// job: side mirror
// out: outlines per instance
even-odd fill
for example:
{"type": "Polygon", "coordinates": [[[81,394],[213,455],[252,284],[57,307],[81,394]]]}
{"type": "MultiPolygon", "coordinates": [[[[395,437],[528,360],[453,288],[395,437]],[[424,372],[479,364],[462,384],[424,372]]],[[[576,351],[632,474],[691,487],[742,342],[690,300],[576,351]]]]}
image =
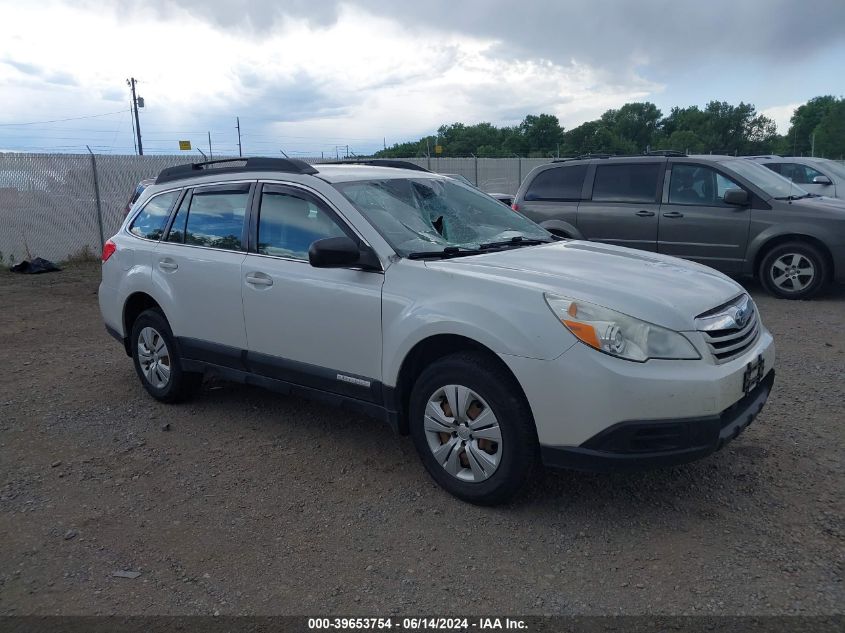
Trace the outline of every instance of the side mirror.
{"type": "Polygon", "coordinates": [[[738,206],[748,206],[748,193],[744,190],[735,188],[726,190],[723,199],[726,204],[738,206]]]}
{"type": "Polygon", "coordinates": [[[829,177],[822,175],[813,177],[812,184],[823,185],[830,185],[833,183],[829,177]]]}
{"type": "Polygon", "coordinates": [[[312,266],[318,268],[360,267],[366,270],[381,270],[381,265],[375,254],[367,247],[361,247],[349,237],[344,236],[323,239],[313,242],[309,249],[309,261],[312,266]]]}

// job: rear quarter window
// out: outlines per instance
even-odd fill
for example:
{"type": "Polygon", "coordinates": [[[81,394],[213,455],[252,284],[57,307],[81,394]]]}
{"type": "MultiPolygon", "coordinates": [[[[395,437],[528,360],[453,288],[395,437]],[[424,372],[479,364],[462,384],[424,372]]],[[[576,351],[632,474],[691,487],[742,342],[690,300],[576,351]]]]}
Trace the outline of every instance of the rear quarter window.
{"type": "Polygon", "coordinates": [[[587,164],[581,164],[549,169],[540,172],[531,182],[524,197],[525,201],[541,201],[545,200],[556,201],[571,201],[580,200],[582,188],[587,169],[587,164]]]}
{"type": "Polygon", "coordinates": [[[181,192],[177,190],[156,195],[149,200],[131,223],[129,230],[132,234],[145,239],[157,240],[161,239],[163,233],[172,208],[181,192]]]}

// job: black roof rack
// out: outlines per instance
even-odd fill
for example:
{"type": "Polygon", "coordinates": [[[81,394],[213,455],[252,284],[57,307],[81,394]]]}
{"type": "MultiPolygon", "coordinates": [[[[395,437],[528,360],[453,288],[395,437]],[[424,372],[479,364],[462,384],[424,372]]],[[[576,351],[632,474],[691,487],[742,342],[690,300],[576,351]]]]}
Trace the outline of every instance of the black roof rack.
{"type": "Polygon", "coordinates": [[[588,159],[603,159],[612,158],[617,155],[606,153],[587,153],[578,156],[577,159],[581,160],[588,159]]]}
{"type": "Polygon", "coordinates": [[[313,174],[318,173],[314,167],[304,161],[298,159],[280,158],[252,157],[215,160],[169,167],[161,171],[156,179],[156,184],[210,174],[223,174],[256,171],[271,171],[302,174],[313,174]],[[245,164],[238,166],[207,169],[210,165],[238,162],[245,164]]]}
{"type": "Polygon", "coordinates": [[[687,156],[686,152],[679,151],[675,150],[653,150],[644,153],[644,155],[649,156],[677,157],[683,157],[687,156]]]}
{"type": "Polygon", "coordinates": [[[329,161],[318,163],[321,164],[340,165],[347,164],[354,164],[404,169],[432,173],[427,169],[409,161],[390,159],[350,159],[352,160],[329,161]]]}

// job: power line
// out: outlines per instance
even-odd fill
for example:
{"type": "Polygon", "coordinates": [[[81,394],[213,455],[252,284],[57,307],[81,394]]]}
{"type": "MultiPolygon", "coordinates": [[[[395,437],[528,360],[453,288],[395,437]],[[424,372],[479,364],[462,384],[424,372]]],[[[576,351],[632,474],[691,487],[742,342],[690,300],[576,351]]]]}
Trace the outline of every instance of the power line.
{"type": "Polygon", "coordinates": [[[113,112],[100,114],[52,120],[31,122],[15,123],[0,123],[0,126],[22,126],[53,123],[77,120],[96,118],[101,117],[124,113],[126,109],[113,112]]]}

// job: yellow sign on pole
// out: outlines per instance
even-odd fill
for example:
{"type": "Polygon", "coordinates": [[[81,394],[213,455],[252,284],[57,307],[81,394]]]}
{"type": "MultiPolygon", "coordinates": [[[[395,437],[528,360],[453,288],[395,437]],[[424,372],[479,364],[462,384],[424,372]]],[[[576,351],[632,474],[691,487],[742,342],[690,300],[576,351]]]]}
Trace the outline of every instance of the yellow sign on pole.
{"type": "Polygon", "coordinates": [[[188,151],[192,149],[190,140],[181,140],[177,143],[179,143],[179,149],[183,151],[188,151]]]}
{"type": "Polygon", "coordinates": [[[435,148],[435,153],[438,154],[442,154],[443,152],[443,146],[441,145],[436,145],[435,148]]]}

